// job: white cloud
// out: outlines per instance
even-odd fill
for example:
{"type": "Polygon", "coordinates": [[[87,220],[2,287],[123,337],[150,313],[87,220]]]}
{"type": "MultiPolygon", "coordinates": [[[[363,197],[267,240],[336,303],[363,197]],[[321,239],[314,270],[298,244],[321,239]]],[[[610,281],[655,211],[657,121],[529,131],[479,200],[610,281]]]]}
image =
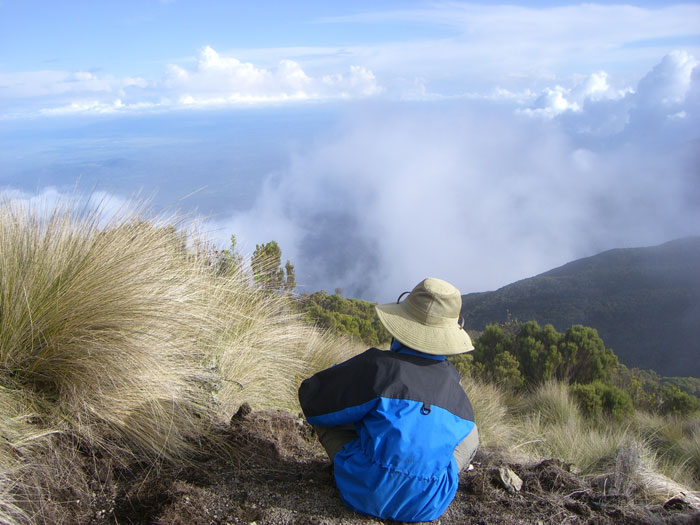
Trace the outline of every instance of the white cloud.
{"type": "Polygon", "coordinates": [[[101,191],[95,191],[89,194],[73,194],[62,191],[54,187],[45,187],[41,192],[33,193],[10,188],[0,189],[0,203],[11,203],[21,209],[30,211],[40,218],[48,218],[57,210],[73,211],[79,214],[87,213],[91,210],[98,215],[100,226],[106,226],[113,221],[138,215],[141,210],[138,202],[101,191]]]}
{"type": "Polygon", "coordinates": [[[525,115],[548,118],[561,117],[572,132],[601,136],[618,134],[626,130],[630,133],[647,133],[643,129],[663,126],[665,121],[698,119],[698,101],[693,98],[694,83],[692,75],[700,75],[699,61],[685,51],[675,51],[668,54],[645,75],[639,81],[635,87],[613,88],[609,83],[609,76],[605,71],[599,71],[577,82],[571,87],[556,86],[544,89],[537,98],[517,111],[525,115]]]}
{"type": "Polygon", "coordinates": [[[63,115],[71,113],[90,113],[99,114],[184,108],[195,108],[247,104],[272,103],[309,100],[323,100],[371,97],[382,92],[373,72],[364,67],[351,65],[347,70],[311,77],[304,71],[299,63],[288,59],[281,59],[275,67],[266,68],[228,56],[223,56],[207,45],[200,50],[195,67],[190,70],[174,63],[168,66],[162,79],[149,82],[139,77],[120,78],[83,71],[76,72],[46,71],[19,73],[0,73],[0,84],[5,99],[39,100],[40,108],[34,112],[43,115],[63,115]]]}
{"type": "Polygon", "coordinates": [[[145,102],[130,104],[125,104],[118,98],[111,102],[102,102],[98,100],[84,100],[73,102],[64,106],[46,108],[39,110],[39,115],[50,116],[54,116],[78,114],[112,114],[128,112],[151,110],[157,108],[157,104],[145,102]]]}
{"type": "Polygon", "coordinates": [[[170,65],[163,82],[166,88],[176,93],[180,93],[179,100],[186,105],[215,105],[244,102],[278,101],[364,97],[378,94],[381,90],[373,73],[365,68],[358,66],[351,66],[347,72],[335,73],[316,78],[309,77],[297,62],[287,59],[281,60],[275,68],[262,68],[248,62],[242,62],[232,57],[224,57],[208,46],[201,50],[195,70],[188,70],[176,65],[170,65]]]}
{"type": "Polygon", "coordinates": [[[47,96],[68,95],[76,96],[99,93],[123,96],[126,90],[134,87],[143,88],[147,86],[147,82],[143,78],[133,77],[118,78],[111,75],[99,75],[85,71],[69,72],[48,70],[46,71],[39,71],[15,73],[0,73],[0,86],[2,86],[2,98],[16,99],[47,96]]]}
{"type": "Polygon", "coordinates": [[[692,149],[682,146],[700,138],[697,97],[698,69],[687,69],[693,59],[673,54],[650,72],[635,90],[612,88],[607,75],[598,71],[570,88],[557,87],[543,93],[538,102],[551,116],[543,120],[504,109],[503,105],[455,100],[431,106],[394,110],[374,107],[346,119],[340,132],[293,157],[289,169],[271,178],[252,210],[218,223],[222,232],[233,232],[248,245],[275,238],[298,267],[298,281],[312,289],[342,287],[347,293],[384,301],[430,274],[453,281],[465,292],[490,289],[608,248],[654,244],[676,237],[700,233],[700,188],[692,149]],[[664,126],[650,126],[638,117],[652,111],[681,85],[685,89],[666,110],[664,126]]]}
{"type": "MultiPolygon", "coordinates": [[[[527,108],[520,110],[525,114],[552,118],[567,111],[581,113],[585,105],[602,101],[612,101],[624,99],[626,96],[634,93],[634,89],[630,88],[620,89],[613,89],[608,82],[608,74],[604,71],[598,71],[583,79],[576,82],[569,88],[557,85],[552,88],[545,88],[527,108]]],[[[504,91],[504,98],[513,98],[509,92],[504,91]]],[[[521,96],[520,103],[529,102],[521,96]]]]}
{"type": "Polygon", "coordinates": [[[552,118],[566,111],[580,111],[581,108],[577,102],[566,100],[571,91],[558,85],[553,88],[546,88],[540,96],[536,99],[532,108],[528,108],[522,111],[530,115],[537,115],[552,118]]]}
{"type": "Polygon", "coordinates": [[[683,102],[690,88],[693,71],[700,63],[694,57],[685,51],[674,51],[664,57],[662,61],[651,70],[639,83],[637,94],[640,105],[653,106],[663,108],[672,108],[683,102]]]}

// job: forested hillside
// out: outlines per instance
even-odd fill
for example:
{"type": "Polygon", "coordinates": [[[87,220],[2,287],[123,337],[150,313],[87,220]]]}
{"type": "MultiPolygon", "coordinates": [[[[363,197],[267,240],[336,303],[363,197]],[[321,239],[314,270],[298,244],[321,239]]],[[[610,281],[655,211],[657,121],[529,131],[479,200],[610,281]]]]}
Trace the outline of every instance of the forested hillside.
{"type": "Polygon", "coordinates": [[[482,330],[489,324],[505,322],[511,318],[523,321],[534,320],[541,324],[551,324],[560,331],[577,324],[596,328],[605,342],[626,365],[633,367],[650,368],[665,376],[700,376],[700,241],[700,237],[690,237],[649,248],[616,249],[575,261],[535,277],[516,282],[493,292],[476,293],[463,296],[463,312],[467,329],[482,330]]]}

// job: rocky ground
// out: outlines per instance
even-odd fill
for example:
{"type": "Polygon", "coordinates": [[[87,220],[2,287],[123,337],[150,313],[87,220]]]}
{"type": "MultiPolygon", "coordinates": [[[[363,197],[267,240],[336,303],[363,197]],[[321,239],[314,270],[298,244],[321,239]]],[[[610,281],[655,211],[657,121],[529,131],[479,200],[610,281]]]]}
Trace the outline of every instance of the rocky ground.
{"type": "MultiPolygon", "coordinates": [[[[331,480],[330,464],[315,440],[309,425],[285,412],[251,412],[243,410],[233,418],[229,427],[221,430],[221,437],[225,445],[221,453],[204,455],[186,469],[126,470],[100,484],[102,497],[93,498],[90,522],[98,524],[278,524],[377,524],[386,522],[359,515],[344,507],[331,480]]],[[[529,465],[508,463],[496,454],[480,452],[475,459],[475,469],[462,474],[458,491],[454,501],[436,524],[595,523],[655,523],[700,524],[700,512],[681,500],[642,505],[612,490],[612,482],[603,477],[583,478],[572,473],[566,465],[555,459],[529,465]],[[508,492],[500,481],[499,467],[511,469],[523,481],[520,491],[508,492]]]]}

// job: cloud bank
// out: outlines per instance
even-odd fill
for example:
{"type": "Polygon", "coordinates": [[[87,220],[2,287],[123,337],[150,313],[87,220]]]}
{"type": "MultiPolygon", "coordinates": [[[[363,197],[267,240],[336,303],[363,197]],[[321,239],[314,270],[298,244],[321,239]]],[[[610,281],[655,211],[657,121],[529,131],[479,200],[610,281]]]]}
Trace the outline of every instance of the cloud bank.
{"type": "Polygon", "coordinates": [[[296,61],[283,59],[274,67],[266,68],[228,56],[223,56],[208,45],[200,50],[194,67],[188,68],[171,63],[160,79],[150,81],[139,77],[120,78],[88,72],[41,71],[21,73],[0,73],[1,97],[8,101],[33,101],[30,110],[23,113],[12,109],[5,112],[5,117],[70,115],[75,114],[111,114],[198,108],[222,108],[242,105],[280,103],[294,101],[320,101],[371,97],[382,92],[373,72],[363,66],[351,65],[343,70],[332,70],[315,77],[309,76],[296,61]]]}
{"type": "Polygon", "coordinates": [[[177,65],[170,65],[163,81],[164,88],[177,95],[179,103],[187,105],[224,105],[228,103],[362,97],[374,95],[381,91],[372,72],[360,66],[352,66],[345,72],[325,75],[315,78],[308,76],[297,62],[285,59],[280,61],[276,68],[265,69],[248,62],[242,62],[232,57],[223,57],[207,45],[200,52],[195,70],[189,71],[177,65]]]}
{"type": "MultiPolygon", "coordinates": [[[[72,71],[0,71],[0,117],[11,118],[79,114],[116,114],[172,111],[187,108],[217,108],[243,105],[357,99],[381,95],[392,100],[426,100],[443,97],[467,97],[471,94],[499,93],[542,94],[540,102],[531,109],[546,114],[580,109],[581,92],[572,92],[579,72],[600,69],[615,72],[617,82],[628,85],[660,57],[677,47],[700,57],[699,5],[692,3],[648,6],[587,4],[537,7],[449,2],[442,2],[385,10],[378,7],[355,14],[303,21],[307,45],[256,49],[248,47],[227,50],[225,42],[240,42],[239,38],[213,31],[211,37],[222,48],[202,47],[194,58],[151,58],[153,64],[136,75],[117,76],[109,71],[131,61],[142,62],[144,56],[154,57],[139,34],[128,51],[121,40],[102,43],[120,63],[103,63],[94,68],[77,63],[72,71]]],[[[600,75],[587,86],[589,98],[608,97],[623,88],[600,75]]],[[[169,31],[186,30],[180,25],[174,25],[169,31]]],[[[171,6],[174,13],[180,12],[177,3],[171,6]]],[[[283,37],[287,28],[277,28],[283,37]]],[[[184,12],[180,24],[187,24],[184,12]]]]}
{"type": "Polygon", "coordinates": [[[223,231],[233,232],[249,246],[274,238],[297,266],[298,280],[308,290],[342,288],[349,295],[388,302],[429,274],[452,281],[465,293],[495,288],[575,259],[614,247],[649,245],[700,232],[700,70],[694,57],[680,51],[667,56],[632,88],[612,90],[603,71],[584,78],[575,87],[533,94],[525,105],[460,101],[356,107],[333,132],[295,154],[286,170],[269,178],[253,209],[216,225],[223,231]]]}

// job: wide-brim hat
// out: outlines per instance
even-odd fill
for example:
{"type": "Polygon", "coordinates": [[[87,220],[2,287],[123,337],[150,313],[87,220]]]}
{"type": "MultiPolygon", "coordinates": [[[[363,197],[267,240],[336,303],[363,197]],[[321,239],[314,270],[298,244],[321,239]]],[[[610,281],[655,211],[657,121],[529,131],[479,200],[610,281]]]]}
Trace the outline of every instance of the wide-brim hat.
{"type": "Polygon", "coordinates": [[[427,278],[417,285],[402,302],[377,305],[376,308],[380,321],[393,337],[409,348],[433,355],[452,355],[472,351],[474,347],[469,336],[460,323],[460,313],[462,302],[460,291],[446,281],[434,278],[427,278]]]}

